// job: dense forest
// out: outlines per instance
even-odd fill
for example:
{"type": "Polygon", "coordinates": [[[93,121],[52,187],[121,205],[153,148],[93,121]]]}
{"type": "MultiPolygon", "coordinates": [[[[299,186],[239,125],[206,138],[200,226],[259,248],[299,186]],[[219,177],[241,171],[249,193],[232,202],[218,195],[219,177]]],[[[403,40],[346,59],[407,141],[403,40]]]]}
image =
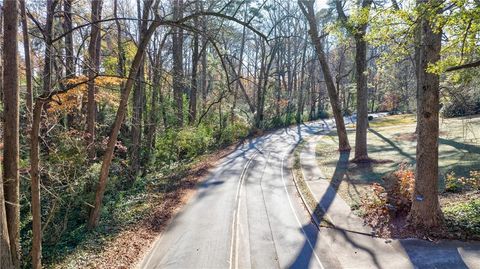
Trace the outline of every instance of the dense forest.
{"type": "Polygon", "coordinates": [[[136,213],[126,216],[126,208],[132,203],[141,208],[142,196],[161,178],[168,178],[165,188],[175,188],[175,181],[190,169],[190,164],[205,154],[211,153],[249,137],[261,135],[266,131],[314,120],[331,118],[335,120],[339,151],[354,150],[353,163],[369,162],[367,135],[370,112],[417,113],[417,149],[416,178],[409,221],[417,229],[434,230],[442,224],[442,215],[437,198],[439,118],[472,115],[480,112],[479,66],[480,62],[480,2],[476,0],[359,1],[341,0],[315,1],[247,0],[47,0],[43,1],[3,0],[1,12],[2,63],[1,104],[2,174],[3,186],[0,190],[0,268],[39,268],[53,264],[70,252],[86,237],[96,233],[108,233],[117,223],[139,221],[136,213]],[[349,141],[343,117],[356,117],[355,141],[349,141]]]}

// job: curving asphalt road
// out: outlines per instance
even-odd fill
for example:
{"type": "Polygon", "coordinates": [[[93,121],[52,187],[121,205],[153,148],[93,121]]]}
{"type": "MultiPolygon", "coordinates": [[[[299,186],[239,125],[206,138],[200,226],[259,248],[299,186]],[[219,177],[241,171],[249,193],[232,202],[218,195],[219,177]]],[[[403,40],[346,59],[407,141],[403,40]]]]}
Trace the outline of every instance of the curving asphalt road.
{"type": "MultiPolygon", "coordinates": [[[[173,220],[138,267],[146,269],[163,268],[195,269],[208,268],[236,269],[251,268],[265,269],[276,268],[459,268],[480,268],[480,244],[452,241],[434,243],[416,239],[396,240],[388,240],[372,237],[368,233],[350,229],[348,225],[342,228],[342,222],[348,224],[343,216],[337,224],[337,229],[322,228],[318,229],[312,222],[299,197],[292,179],[292,174],[287,165],[287,158],[298,142],[303,139],[307,139],[330,127],[335,124],[330,120],[310,123],[280,130],[246,142],[222,160],[199,187],[197,192],[173,220]]],[[[335,193],[324,193],[318,203],[335,217],[341,211],[335,193]]],[[[302,164],[311,188],[321,186],[320,181],[315,181],[317,173],[302,164]]],[[[314,156],[315,143],[311,142],[301,157],[307,163],[309,155],[314,156]]],[[[322,194],[321,188],[313,190],[314,194],[322,194]]],[[[354,122],[351,118],[345,118],[346,122],[354,122]]],[[[346,213],[351,214],[347,208],[346,213]]]]}
{"type": "Polygon", "coordinates": [[[287,158],[294,147],[301,139],[322,131],[325,125],[322,121],[284,129],[248,141],[241,145],[232,153],[223,159],[200,186],[197,193],[174,219],[141,263],[139,268],[227,268],[231,269],[244,268],[334,268],[339,267],[335,257],[329,255],[328,246],[317,244],[318,230],[311,221],[298,196],[290,172],[286,166],[287,158]]]}

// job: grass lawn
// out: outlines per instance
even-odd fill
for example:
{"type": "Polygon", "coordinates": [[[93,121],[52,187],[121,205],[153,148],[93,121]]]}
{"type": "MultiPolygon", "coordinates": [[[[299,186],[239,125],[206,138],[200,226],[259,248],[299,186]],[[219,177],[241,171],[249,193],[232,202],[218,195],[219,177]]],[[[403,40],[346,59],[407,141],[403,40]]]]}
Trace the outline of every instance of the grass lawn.
{"type": "MultiPolygon", "coordinates": [[[[400,163],[405,163],[414,166],[416,154],[416,139],[415,134],[416,122],[415,115],[397,115],[375,119],[370,122],[370,128],[368,134],[368,140],[369,156],[378,161],[374,163],[362,164],[349,163],[345,165],[337,165],[340,155],[337,149],[337,140],[336,133],[332,132],[320,138],[316,151],[318,161],[324,177],[328,180],[342,180],[338,193],[351,205],[352,209],[356,209],[360,203],[360,198],[371,191],[370,184],[375,182],[383,184],[382,177],[398,168],[400,163]],[[332,178],[337,175],[343,178],[332,178]]],[[[469,176],[469,172],[473,170],[480,170],[480,116],[467,118],[441,119],[440,126],[439,153],[439,165],[440,169],[439,180],[440,191],[443,192],[445,185],[444,180],[447,173],[454,172],[456,176],[469,176]]],[[[459,195],[445,194],[440,197],[443,209],[447,211],[458,205],[459,200],[465,202],[465,199],[457,199],[459,195]]],[[[355,137],[355,131],[352,127],[348,132],[350,144],[354,147],[355,137]]],[[[468,199],[475,199],[479,197],[478,192],[468,199]]],[[[348,159],[353,159],[354,149],[352,149],[348,159]]]]}

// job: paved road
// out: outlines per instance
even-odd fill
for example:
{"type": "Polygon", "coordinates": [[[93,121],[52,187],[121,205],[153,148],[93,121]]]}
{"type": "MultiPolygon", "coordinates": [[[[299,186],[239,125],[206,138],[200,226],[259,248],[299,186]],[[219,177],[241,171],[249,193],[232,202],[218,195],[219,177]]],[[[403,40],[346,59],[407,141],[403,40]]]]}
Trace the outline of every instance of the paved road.
{"type": "MultiPolygon", "coordinates": [[[[334,125],[333,121],[319,121],[309,124],[277,131],[242,144],[232,153],[223,159],[200,186],[196,194],[174,219],[138,267],[147,269],[160,268],[200,269],[205,268],[223,268],[227,269],[250,268],[268,269],[273,268],[453,268],[480,268],[480,245],[454,241],[437,244],[419,240],[388,240],[372,237],[361,232],[350,230],[348,225],[341,229],[317,228],[311,221],[299,197],[286,164],[288,155],[301,139],[307,139],[334,125]]],[[[324,195],[320,202],[329,202],[329,209],[336,209],[335,200],[328,195],[324,195]]],[[[319,189],[315,193],[322,193],[319,189]]]]}
{"type": "Polygon", "coordinates": [[[291,179],[291,172],[286,167],[287,157],[299,140],[323,130],[324,122],[316,122],[308,124],[280,130],[246,142],[225,158],[221,162],[211,173],[205,182],[199,186],[199,190],[196,194],[175,218],[142,262],[140,268],[251,268],[338,268],[338,261],[328,249],[328,245],[318,243],[318,230],[312,223],[301,202],[291,179]]]}

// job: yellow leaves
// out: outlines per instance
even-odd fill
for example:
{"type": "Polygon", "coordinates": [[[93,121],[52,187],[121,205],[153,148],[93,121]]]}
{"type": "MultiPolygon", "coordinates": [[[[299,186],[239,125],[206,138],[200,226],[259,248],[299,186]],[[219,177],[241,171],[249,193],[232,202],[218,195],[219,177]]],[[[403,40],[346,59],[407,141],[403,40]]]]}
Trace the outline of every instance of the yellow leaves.
{"type": "MultiPolygon", "coordinates": [[[[52,97],[52,101],[47,110],[49,114],[68,113],[76,110],[80,110],[83,102],[86,102],[88,89],[88,77],[84,76],[81,76],[69,79],[64,81],[64,85],[77,85],[73,88],[64,93],[58,94],[52,97]]],[[[98,89],[95,94],[95,99],[97,103],[113,106],[118,106],[120,99],[118,91],[113,89],[118,89],[119,87],[125,79],[112,76],[99,76],[94,79],[94,84],[98,89]]]]}

